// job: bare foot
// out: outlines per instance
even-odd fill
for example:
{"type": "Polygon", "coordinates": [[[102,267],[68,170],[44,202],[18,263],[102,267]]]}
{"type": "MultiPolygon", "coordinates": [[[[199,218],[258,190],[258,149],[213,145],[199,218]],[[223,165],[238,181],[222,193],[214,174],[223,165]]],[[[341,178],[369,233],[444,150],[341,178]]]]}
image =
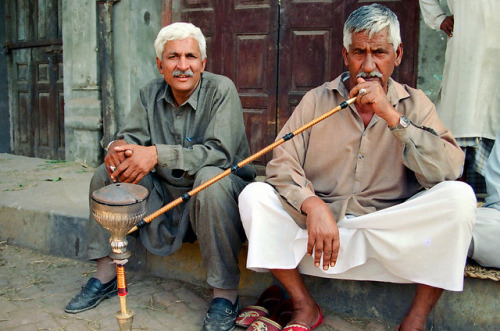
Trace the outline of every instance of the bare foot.
{"type": "Polygon", "coordinates": [[[425,331],[426,319],[418,316],[408,316],[407,314],[403,320],[400,326],[399,331],[425,331]]]}
{"type": "Polygon", "coordinates": [[[294,312],[292,318],[288,324],[300,324],[308,327],[309,328],[315,324],[318,321],[320,313],[316,305],[313,300],[312,302],[304,303],[294,306],[294,312]]]}

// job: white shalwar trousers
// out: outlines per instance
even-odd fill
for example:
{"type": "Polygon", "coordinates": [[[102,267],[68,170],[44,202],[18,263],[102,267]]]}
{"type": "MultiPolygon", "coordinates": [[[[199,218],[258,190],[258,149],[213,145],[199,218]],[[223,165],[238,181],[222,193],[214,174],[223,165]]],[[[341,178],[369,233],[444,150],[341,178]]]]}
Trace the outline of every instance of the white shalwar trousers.
{"type": "Polygon", "coordinates": [[[477,209],[476,214],[476,220],[473,233],[473,248],[471,257],[482,266],[489,267],[500,268],[500,211],[494,208],[482,207],[477,209]]]}
{"type": "Polygon", "coordinates": [[[441,183],[428,190],[419,193],[405,202],[380,211],[357,217],[350,215],[338,222],[340,237],[340,249],[336,266],[326,271],[314,266],[313,258],[306,254],[308,235],[307,230],[300,228],[283,207],[273,187],[268,184],[259,182],[248,185],[239,196],[239,207],[241,217],[249,243],[248,249],[247,268],[256,271],[267,271],[271,269],[293,269],[297,267],[300,273],[327,278],[376,281],[400,283],[418,283],[453,291],[463,290],[464,270],[475,218],[476,200],[473,191],[466,183],[448,181],[441,183]]]}

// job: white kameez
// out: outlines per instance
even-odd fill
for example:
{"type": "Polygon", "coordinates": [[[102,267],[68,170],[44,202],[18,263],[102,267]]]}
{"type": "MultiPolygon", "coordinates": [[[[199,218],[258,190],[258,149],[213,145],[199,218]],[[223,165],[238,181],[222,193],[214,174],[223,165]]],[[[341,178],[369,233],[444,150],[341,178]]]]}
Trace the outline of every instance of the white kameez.
{"type": "MultiPolygon", "coordinates": [[[[476,137],[494,139],[500,126],[500,82],[498,78],[500,74],[500,67],[498,63],[500,56],[500,26],[498,22],[498,14],[500,10],[500,1],[496,0],[467,1],[461,0],[447,0],[448,6],[454,17],[454,26],[453,37],[448,38],[441,88],[436,105],[439,116],[443,122],[452,132],[455,138],[472,138],[476,137]]],[[[440,30],[440,25],[446,16],[436,0],[419,0],[425,22],[433,29],[440,30]]]]}
{"type": "Polygon", "coordinates": [[[313,266],[313,258],[306,255],[307,241],[307,230],[300,228],[282,206],[273,187],[265,183],[252,183],[244,189],[239,198],[240,215],[249,241],[247,264],[247,268],[257,271],[265,271],[271,269],[293,269],[298,266],[301,273],[322,277],[342,279],[379,281],[399,283],[420,283],[448,290],[459,291],[463,289],[463,275],[475,217],[476,201],[473,191],[468,185],[460,182],[443,182],[426,191],[420,193],[403,203],[380,211],[357,217],[348,217],[338,222],[340,237],[340,250],[336,266],[327,271],[313,266]]]}

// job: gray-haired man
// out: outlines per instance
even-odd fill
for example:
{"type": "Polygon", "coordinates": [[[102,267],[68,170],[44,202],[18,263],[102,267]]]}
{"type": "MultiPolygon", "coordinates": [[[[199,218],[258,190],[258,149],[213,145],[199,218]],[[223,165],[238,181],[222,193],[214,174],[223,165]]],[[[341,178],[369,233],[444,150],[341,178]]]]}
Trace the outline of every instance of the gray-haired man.
{"type": "MultiPolygon", "coordinates": [[[[148,214],[157,210],[167,203],[205,182],[249,155],[249,148],[245,133],[242,109],[236,88],[228,78],[204,71],[206,62],[206,41],[200,29],[189,23],[173,23],[160,31],[155,42],[157,67],[163,77],[152,81],[142,88],[136,102],[128,114],[124,128],[117,134],[117,140],[109,143],[103,165],[97,169],[90,186],[90,193],[115,181],[127,183],[137,183],[146,187],[150,192],[147,204],[148,214]]],[[[256,176],[252,166],[246,166],[205,189],[179,207],[162,215],[140,230],[140,237],[145,247],[151,252],[158,255],[168,255],[176,251],[184,241],[198,239],[203,262],[207,270],[207,281],[214,289],[214,298],[205,319],[204,330],[233,330],[239,309],[237,290],[239,282],[238,253],[245,238],[238,211],[237,197],[246,184],[256,176]]],[[[67,305],[66,312],[77,313],[95,307],[104,299],[116,293],[115,267],[110,264],[108,234],[91,216],[89,220],[89,239],[88,258],[97,261],[97,273],[67,305]]]]}
{"type": "Polygon", "coordinates": [[[310,330],[321,324],[323,317],[301,278],[299,272],[321,277],[419,284],[411,307],[401,324],[401,330],[424,330],[427,317],[444,289],[459,291],[463,289],[463,273],[475,215],[475,197],[469,185],[454,181],[460,174],[465,155],[439,119],[434,106],[423,92],[398,83],[390,78],[395,67],[401,63],[403,51],[396,15],[386,7],[375,4],[362,7],[351,14],[345,24],[343,58],[348,70],[334,80],[310,91],[306,94],[278,136],[281,137],[326,112],[349,98],[358,96],[355,104],[277,147],[266,169],[266,183],[252,183],[245,188],[239,198],[241,216],[249,242],[247,268],[258,270],[269,269],[291,295],[294,307],[293,315],[283,331],[310,330]]]}

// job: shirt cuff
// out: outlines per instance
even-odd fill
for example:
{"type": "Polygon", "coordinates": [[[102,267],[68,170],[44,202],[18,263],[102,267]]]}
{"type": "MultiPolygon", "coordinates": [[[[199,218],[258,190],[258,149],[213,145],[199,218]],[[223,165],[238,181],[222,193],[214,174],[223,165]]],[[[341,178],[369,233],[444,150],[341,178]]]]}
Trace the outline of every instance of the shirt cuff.
{"type": "Polygon", "coordinates": [[[290,205],[296,209],[299,213],[302,213],[301,207],[304,201],[308,198],[314,196],[316,196],[316,194],[308,189],[303,189],[298,191],[290,192],[286,195],[284,197],[290,205]]]}
{"type": "Polygon", "coordinates": [[[407,141],[412,135],[412,131],[418,129],[412,124],[410,124],[407,128],[397,129],[390,132],[399,140],[399,141],[403,143],[407,141]]]}
{"type": "Polygon", "coordinates": [[[168,168],[172,169],[176,168],[177,159],[176,154],[172,146],[164,144],[157,144],[155,146],[157,150],[158,163],[157,163],[160,167],[164,168],[168,168]]]}

